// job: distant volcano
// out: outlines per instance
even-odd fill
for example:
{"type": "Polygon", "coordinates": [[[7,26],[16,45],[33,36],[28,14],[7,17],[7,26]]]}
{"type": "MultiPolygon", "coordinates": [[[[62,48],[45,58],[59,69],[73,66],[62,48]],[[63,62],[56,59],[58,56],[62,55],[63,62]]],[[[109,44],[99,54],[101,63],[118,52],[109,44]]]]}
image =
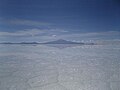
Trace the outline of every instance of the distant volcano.
{"type": "Polygon", "coordinates": [[[59,39],[59,40],[47,42],[43,43],[35,42],[18,42],[20,43],[7,42],[0,43],[1,44],[61,44],[61,45],[63,44],[66,45],[64,44],[69,45],[67,44],[71,45],[69,44],[74,45],[95,45],[95,43],[86,43],[78,42],[74,42],[62,39],[59,39]]]}
{"type": "Polygon", "coordinates": [[[60,39],[58,40],[49,42],[43,43],[46,44],[85,44],[83,43],[74,42],[62,39],[60,39]]]}

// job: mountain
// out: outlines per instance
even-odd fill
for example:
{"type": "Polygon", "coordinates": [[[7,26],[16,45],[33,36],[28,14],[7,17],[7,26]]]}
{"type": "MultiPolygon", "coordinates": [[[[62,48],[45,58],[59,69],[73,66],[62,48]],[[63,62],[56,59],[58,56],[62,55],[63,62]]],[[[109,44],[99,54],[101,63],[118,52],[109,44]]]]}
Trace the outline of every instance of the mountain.
{"type": "Polygon", "coordinates": [[[85,44],[83,43],[73,42],[71,41],[60,39],[59,40],[48,42],[42,44],[85,44]]]}
{"type": "Polygon", "coordinates": [[[21,44],[40,44],[36,42],[20,42],[22,43],[18,43],[21,44]]]}
{"type": "Polygon", "coordinates": [[[1,44],[67,44],[65,45],[69,44],[70,46],[70,44],[73,45],[71,44],[76,45],[74,44],[79,45],[95,45],[95,43],[86,43],[78,42],[74,42],[62,39],[59,39],[59,40],[47,42],[43,43],[35,42],[20,42],[16,43],[10,42],[6,42],[0,43],[1,44]]]}
{"type": "Polygon", "coordinates": [[[1,44],[40,44],[36,42],[2,42],[4,43],[0,43],[1,44]]]}

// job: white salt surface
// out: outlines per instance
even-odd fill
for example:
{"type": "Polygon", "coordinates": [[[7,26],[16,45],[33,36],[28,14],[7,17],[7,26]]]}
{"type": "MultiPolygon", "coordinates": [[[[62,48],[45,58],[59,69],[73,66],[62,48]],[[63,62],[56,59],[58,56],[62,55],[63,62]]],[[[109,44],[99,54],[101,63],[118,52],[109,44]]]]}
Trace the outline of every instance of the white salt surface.
{"type": "Polygon", "coordinates": [[[59,49],[61,48],[52,47],[41,45],[35,45],[37,46],[29,45],[0,45],[0,90],[120,90],[120,46],[118,45],[96,45],[90,46],[91,45],[78,46],[65,48],[59,49]]]}

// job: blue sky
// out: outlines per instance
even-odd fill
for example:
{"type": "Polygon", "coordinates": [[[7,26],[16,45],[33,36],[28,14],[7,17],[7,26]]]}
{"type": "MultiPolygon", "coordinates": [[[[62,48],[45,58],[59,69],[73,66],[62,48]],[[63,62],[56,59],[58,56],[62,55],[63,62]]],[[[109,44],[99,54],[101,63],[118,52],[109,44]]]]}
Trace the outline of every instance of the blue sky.
{"type": "Polygon", "coordinates": [[[112,39],[120,39],[120,1],[118,0],[0,0],[0,41],[47,41],[55,39],[64,38],[62,39],[76,40],[78,41],[83,39],[87,40],[112,39]]]}

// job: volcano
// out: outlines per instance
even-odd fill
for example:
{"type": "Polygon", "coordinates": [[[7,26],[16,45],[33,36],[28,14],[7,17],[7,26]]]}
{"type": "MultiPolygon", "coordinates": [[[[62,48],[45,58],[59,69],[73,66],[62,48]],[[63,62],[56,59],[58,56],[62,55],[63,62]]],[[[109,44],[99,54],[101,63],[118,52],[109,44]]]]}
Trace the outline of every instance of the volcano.
{"type": "Polygon", "coordinates": [[[85,44],[83,43],[74,42],[62,39],[60,39],[58,40],[49,42],[43,43],[46,44],[85,44]]]}

